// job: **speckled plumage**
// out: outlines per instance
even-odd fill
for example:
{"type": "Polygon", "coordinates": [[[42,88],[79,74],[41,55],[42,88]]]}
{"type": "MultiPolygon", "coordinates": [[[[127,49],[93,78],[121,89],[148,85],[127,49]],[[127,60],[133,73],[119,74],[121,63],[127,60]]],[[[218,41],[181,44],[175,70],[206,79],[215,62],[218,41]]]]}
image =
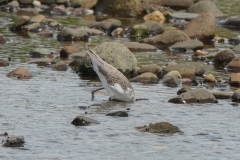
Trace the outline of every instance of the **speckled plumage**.
{"type": "Polygon", "coordinates": [[[96,72],[103,86],[107,91],[110,94],[111,98],[123,101],[134,101],[135,99],[134,91],[128,79],[119,71],[114,67],[104,61],[95,53],[89,48],[87,46],[88,51],[87,52],[91,58],[91,59],[93,66],[94,71],[96,72]]]}

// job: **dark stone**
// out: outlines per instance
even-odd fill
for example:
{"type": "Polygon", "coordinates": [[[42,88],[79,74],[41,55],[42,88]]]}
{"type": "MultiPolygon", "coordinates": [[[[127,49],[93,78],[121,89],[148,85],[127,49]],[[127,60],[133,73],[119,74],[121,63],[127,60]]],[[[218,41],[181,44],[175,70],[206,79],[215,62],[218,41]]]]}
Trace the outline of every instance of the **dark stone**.
{"type": "Polygon", "coordinates": [[[150,122],[149,126],[145,126],[139,129],[141,130],[141,131],[153,133],[167,134],[182,133],[183,133],[178,127],[173,125],[168,122],[160,122],[156,123],[153,124],[151,123],[150,122]]]}
{"type": "Polygon", "coordinates": [[[22,136],[15,136],[13,137],[9,137],[5,140],[3,142],[3,146],[6,147],[23,147],[24,142],[25,144],[24,137],[22,136]]]}
{"type": "Polygon", "coordinates": [[[108,116],[113,116],[124,117],[128,117],[128,113],[125,111],[114,111],[116,112],[112,112],[105,115],[108,116]]]}
{"type": "Polygon", "coordinates": [[[82,116],[78,116],[70,123],[76,126],[84,126],[88,125],[92,123],[96,124],[100,124],[99,123],[97,120],[87,117],[82,116]]]}

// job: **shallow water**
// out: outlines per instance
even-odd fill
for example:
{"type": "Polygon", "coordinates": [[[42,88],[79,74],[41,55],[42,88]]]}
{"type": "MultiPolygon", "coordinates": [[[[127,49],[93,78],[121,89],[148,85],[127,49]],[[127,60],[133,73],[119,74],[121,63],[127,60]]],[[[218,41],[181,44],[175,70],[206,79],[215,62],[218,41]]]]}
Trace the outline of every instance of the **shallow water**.
{"type": "MultiPolygon", "coordinates": [[[[40,68],[35,65],[26,63],[29,59],[27,55],[31,48],[40,47],[49,48],[55,51],[61,48],[68,43],[58,43],[55,38],[42,38],[33,34],[29,38],[10,32],[5,26],[1,26],[0,31],[5,37],[9,38],[9,42],[5,45],[1,45],[0,55],[0,59],[6,59],[10,56],[12,60],[9,67],[1,67],[0,70],[0,100],[1,104],[0,111],[0,121],[1,133],[8,132],[10,136],[14,136],[23,135],[26,142],[23,148],[12,148],[0,147],[0,159],[52,159],[56,160],[69,159],[179,159],[238,159],[240,155],[240,137],[238,128],[239,124],[238,120],[240,113],[239,106],[232,106],[230,100],[220,100],[218,104],[190,104],[180,105],[168,103],[169,99],[175,96],[177,91],[181,86],[175,88],[171,88],[164,86],[160,83],[155,85],[145,85],[137,83],[132,84],[135,90],[137,98],[148,98],[149,100],[132,103],[124,103],[108,101],[108,94],[104,91],[97,92],[94,100],[91,100],[91,90],[98,88],[102,85],[94,78],[79,77],[76,73],[69,69],[65,72],[61,72],[53,71],[49,68],[40,68]],[[171,135],[168,136],[141,132],[134,127],[146,125],[161,121],[167,121],[179,127],[184,133],[171,135]],[[19,66],[25,67],[32,73],[33,78],[29,80],[17,80],[6,77],[6,74],[19,66]],[[79,127],[71,125],[71,121],[78,115],[87,116],[98,120],[101,124],[94,124],[89,126],[79,127]],[[104,116],[111,111],[126,110],[130,109],[128,118],[104,116]]],[[[166,51],[159,51],[156,53],[136,53],[140,64],[149,63],[153,62],[163,65],[169,60],[182,61],[191,60],[190,55],[186,54],[182,55],[169,53],[166,51]]],[[[82,24],[86,24],[94,20],[94,17],[80,17],[69,16],[65,17],[50,17],[58,19],[62,23],[67,25],[70,18],[74,22],[70,25],[75,25],[77,19],[82,24]]],[[[126,38],[112,38],[95,36],[91,38],[88,44],[94,46],[105,41],[130,41],[126,38]]],[[[213,69],[208,70],[209,73],[219,74],[225,78],[229,78],[229,73],[220,69],[221,70],[213,69]]],[[[215,46],[220,49],[230,47],[230,45],[224,45],[216,43],[207,48],[211,49],[215,46]]],[[[86,43],[82,42],[71,42],[83,51],[86,43]]],[[[6,16],[12,19],[14,15],[10,14],[0,14],[2,16],[6,16]]],[[[125,25],[134,23],[134,20],[128,20],[125,25]]],[[[231,91],[231,87],[223,88],[225,91],[231,91]]],[[[56,51],[56,61],[60,60],[56,51]]],[[[212,90],[221,90],[222,88],[215,88],[212,90]]],[[[234,4],[235,0],[233,3],[227,3],[226,5],[234,4]]],[[[209,68],[214,67],[209,63],[209,68]]]]}

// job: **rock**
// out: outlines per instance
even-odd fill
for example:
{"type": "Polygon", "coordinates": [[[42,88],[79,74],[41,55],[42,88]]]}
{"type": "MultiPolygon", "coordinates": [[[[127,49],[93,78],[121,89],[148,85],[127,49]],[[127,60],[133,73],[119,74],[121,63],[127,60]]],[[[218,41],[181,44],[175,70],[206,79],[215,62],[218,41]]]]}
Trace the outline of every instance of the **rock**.
{"type": "Polygon", "coordinates": [[[213,60],[215,61],[213,62],[220,64],[224,64],[228,63],[234,59],[235,57],[234,53],[230,50],[225,50],[221,51],[218,53],[216,55],[213,60]]]}
{"type": "Polygon", "coordinates": [[[218,52],[214,52],[216,53],[211,53],[206,55],[198,56],[193,55],[192,58],[194,60],[199,60],[212,59],[216,56],[218,52]]]}
{"type": "Polygon", "coordinates": [[[178,12],[173,12],[175,13],[170,13],[170,16],[172,19],[183,20],[189,21],[197,17],[198,15],[199,17],[199,14],[193,13],[178,12]]]}
{"type": "Polygon", "coordinates": [[[62,30],[62,26],[59,22],[55,21],[48,21],[47,23],[48,27],[49,27],[57,31],[58,31],[62,30]]]}
{"type": "Polygon", "coordinates": [[[176,87],[180,85],[181,83],[181,76],[179,72],[177,71],[171,71],[167,73],[162,79],[162,83],[167,86],[172,87],[176,87]]]}
{"type": "MultiPolygon", "coordinates": [[[[130,76],[133,70],[137,65],[137,60],[136,58],[130,50],[124,45],[120,43],[116,42],[104,42],[93,49],[101,58],[109,64],[115,67],[116,68],[126,76],[130,76]]],[[[79,72],[83,74],[88,74],[92,75],[92,74],[96,75],[97,74],[93,71],[91,61],[89,56],[86,56],[83,61],[79,68],[79,72]]]]}
{"type": "Polygon", "coordinates": [[[152,45],[146,44],[135,42],[125,42],[121,43],[123,44],[127,47],[128,47],[131,52],[155,52],[157,51],[157,47],[156,47],[152,45]]]}
{"type": "Polygon", "coordinates": [[[32,17],[29,22],[30,23],[44,23],[45,24],[46,23],[46,19],[44,15],[38,15],[33,17],[32,17]]]}
{"type": "Polygon", "coordinates": [[[187,10],[187,12],[192,13],[196,13],[201,14],[206,13],[210,13],[217,17],[224,17],[224,15],[218,7],[212,2],[208,0],[206,1],[200,1],[191,5],[187,10]]]}
{"type": "Polygon", "coordinates": [[[65,62],[60,62],[56,64],[52,64],[51,66],[53,70],[58,71],[66,71],[68,68],[65,62]]]}
{"type": "MultiPolygon", "coordinates": [[[[193,56],[204,56],[208,55],[208,52],[201,50],[197,50],[194,54],[193,56]]],[[[215,56],[214,55],[214,57],[215,57],[215,56]]]]}
{"type": "Polygon", "coordinates": [[[74,46],[65,46],[60,52],[60,57],[62,58],[66,58],[71,54],[79,52],[78,48],[74,46]]]}
{"type": "Polygon", "coordinates": [[[78,7],[90,8],[94,7],[94,6],[97,2],[97,0],[71,0],[71,6],[75,8],[78,7]]]}
{"type": "Polygon", "coordinates": [[[176,0],[161,0],[160,2],[162,6],[167,6],[171,8],[177,7],[182,8],[186,8],[190,6],[194,3],[193,0],[180,0],[182,1],[176,0]]]}
{"type": "Polygon", "coordinates": [[[100,35],[104,35],[104,32],[97,29],[89,28],[76,28],[77,31],[83,32],[87,32],[89,35],[90,36],[100,35]]]}
{"type": "Polygon", "coordinates": [[[140,42],[143,43],[159,45],[169,45],[173,44],[177,42],[185,41],[186,40],[190,40],[190,38],[183,32],[179,30],[171,30],[173,31],[169,31],[165,32],[162,34],[147,38],[141,40],[140,42]]]}
{"type": "Polygon", "coordinates": [[[150,64],[146,65],[143,65],[138,69],[134,71],[133,76],[137,76],[141,74],[146,72],[150,72],[154,74],[159,78],[160,78],[162,72],[162,68],[160,67],[156,64],[150,64]]]}
{"type": "Polygon", "coordinates": [[[87,54],[87,52],[85,51],[80,51],[82,52],[73,53],[69,55],[70,58],[76,60],[83,59],[87,54]]]}
{"type": "Polygon", "coordinates": [[[240,22],[240,16],[232,16],[234,17],[230,17],[227,19],[219,22],[219,24],[225,26],[226,27],[235,28],[239,28],[240,22]]]}
{"type": "Polygon", "coordinates": [[[24,26],[20,29],[22,29],[22,31],[26,32],[30,31],[31,32],[38,32],[43,29],[42,28],[42,27],[40,23],[32,23],[28,24],[24,26]]]}
{"type": "Polygon", "coordinates": [[[32,60],[31,61],[30,59],[29,64],[37,64],[39,66],[44,67],[48,66],[52,64],[56,64],[56,62],[50,58],[37,58],[32,60]]]}
{"type": "Polygon", "coordinates": [[[46,4],[56,3],[56,0],[39,0],[41,3],[46,4]]]}
{"type": "Polygon", "coordinates": [[[191,90],[192,89],[187,86],[183,86],[179,91],[178,89],[177,95],[179,95],[183,93],[187,92],[191,90]]]}
{"type": "Polygon", "coordinates": [[[232,98],[232,101],[236,102],[240,102],[240,89],[237,89],[233,94],[231,98],[232,98]]]}
{"type": "Polygon", "coordinates": [[[44,48],[35,48],[31,50],[28,54],[29,57],[34,58],[42,58],[49,55],[49,54],[53,54],[51,50],[44,48]]]}
{"type": "Polygon", "coordinates": [[[33,0],[33,1],[32,5],[36,8],[40,8],[41,6],[41,2],[37,0],[33,0]]]}
{"type": "Polygon", "coordinates": [[[205,89],[200,88],[196,88],[198,89],[191,90],[187,92],[181,94],[176,97],[169,100],[168,102],[180,104],[187,103],[217,103],[217,101],[215,97],[214,97],[212,93],[205,89]]]}
{"type": "Polygon", "coordinates": [[[150,72],[147,72],[143,73],[131,79],[130,82],[138,82],[142,83],[155,84],[159,82],[159,81],[158,77],[154,74],[150,72]]]}
{"type": "Polygon", "coordinates": [[[165,65],[167,66],[176,65],[178,63],[174,62],[169,62],[165,65]]]}
{"type": "Polygon", "coordinates": [[[17,77],[19,79],[28,79],[32,78],[32,77],[31,73],[25,68],[23,67],[19,67],[15,69],[7,74],[8,77],[17,77]]]}
{"type": "Polygon", "coordinates": [[[96,124],[100,124],[99,123],[97,120],[87,117],[82,116],[78,116],[70,123],[76,126],[84,126],[88,125],[92,123],[96,124]]]}
{"type": "Polygon", "coordinates": [[[201,41],[197,40],[188,40],[181,42],[177,42],[168,48],[171,48],[169,49],[184,50],[190,49],[194,50],[203,49],[204,47],[204,45],[201,41]]]}
{"type": "Polygon", "coordinates": [[[23,147],[24,142],[25,144],[24,137],[22,136],[15,136],[11,137],[7,137],[7,139],[2,142],[4,143],[3,146],[6,147],[23,147]]]}
{"type": "Polygon", "coordinates": [[[116,27],[121,27],[122,25],[121,21],[116,19],[107,19],[102,21],[96,22],[91,23],[88,27],[90,28],[94,28],[104,31],[108,30],[109,28],[113,26],[116,27]]]}
{"type": "Polygon", "coordinates": [[[149,33],[148,29],[146,25],[137,24],[129,28],[127,32],[131,38],[137,38],[141,37],[139,38],[144,38],[148,36],[149,34],[149,33]]]}
{"type": "Polygon", "coordinates": [[[124,29],[122,28],[117,28],[111,32],[111,36],[123,36],[124,32],[124,29]]]}
{"type": "Polygon", "coordinates": [[[93,10],[88,8],[82,7],[80,8],[75,8],[73,12],[72,13],[77,16],[82,15],[86,15],[84,16],[88,15],[91,15],[95,12],[93,10]]]}
{"type": "Polygon", "coordinates": [[[83,41],[88,41],[89,36],[87,32],[85,31],[81,31],[81,32],[75,29],[69,28],[65,28],[59,32],[57,36],[57,40],[60,41],[80,41],[78,40],[83,41]]]}
{"type": "Polygon", "coordinates": [[[233,93],[221,92],[212,92],[212,93],[216,99],[230,99],[232,97],[233,93]]]}
{"type": "Polygon", "coordinates": [[[141,1],[137,0],[130,0],[132,1],[126,0],[113,0],[115,1],[107,0],[98,0],[95,6],[95,13],[99,15],[100,14],[105,14],[113,16],[131,17],[134,17],[140,15],[142,11],[142,8],[141,1]]]}
{"type": "Polygon", "coordinates": [[[52,10],[49,12],[53,15],[57,15],[62,16],[60,15],[65,16],[71,13],[66,9],[67,8],[63,5],[58,5],[60,6],[54,6],[52,10]]]}
{"type": "Polygon", "coordinates": [[[234,46],[233,50],[234,52],[239,54],[240,52],[240,44],[236,45],[238,46],[234,46]]]}
{"type": "Polygon", "coordinates": [[[74,71],[78,71],[79,67],[82,62],[82,60],[74,60],[67,65],[74,71]]]}
{"type": "Polygon", "coordinates": [[[0,67],[10,66],[9,65],[9,63],[3,60],[0,60],[0,67]]]}
{"type": "Polygon", "coordinates": [[[141,131],[153,133],[167,134],[182,133],[183,133],[178,127],[171,124],[167,122],[159,122],[157,123],[153,123],[155,124],[150,123],[149,126],[145,126],[140,129],[141,131]]]}
{"type": "Polygon", "coordinates": [[[5,44],[6,43],[6,39],[3,37],[1,33],[0,34],[0,44],[5,44]]]}
{"type": "Polygon", "coordinates": [[[33,0],[17,0],[20,2],[18,3],[25,4],[32,4],[33,2],[33,0]]]}
{"type": "Polygon", "coordinates": [[[226,68],[229,70],[238,71],[240,71],[240,56],[238,56],[235,58],[227,64],[226,68]]]}
{"type": "Polygon", "coordinates": [[[211,74],[208,74],[208,75],[204,77],[204,81],[205,83],[208,82],[215,82],[216,81],[215,77],[211,74]]]}
{"type": "Polygon", "coordinates": [[[179,72],[180,73],[182,78],[190,78],[188,79],[194,80],[195,76],[195,75],[199,75],[200,76],[204,74],[205,72],[205,65],[203,63],[199,62],[190,62],[183,64],[179,64],[175,65],[167,66],[163,69],[163,74],[162,74],[163,76],[169,72],[174,70],[179,72]]]}
{"type": "Polygon", "coordinates": [[[216,21],[214,15],[210,13],[204,13],[195,18],[187,24],[186,28],[184,32],[192,39],[205,40],[210,40],[214,38],[216,30],[216,21]]]}
{"type": "Polygon", "coordinates": [[[11,27],[10,25],[10,30],[15,31],[15,30],[19,30],[22,26],[26,25],[30,20],[30,17],[28,16],[24,16],[17,18],[17,19],[13,25],[11,27]]]}
{"type": "Polygon", "coordinates": [[[229,83],[231,86],[240,86],[240,73],[232,73],[230,78],[229,83]]]}
{"type": "Polygon", "coordinates": [[[145,21],[144,23],[141,24],[147,26],[149,34],[150,35],[157,35],[161,33],[162,33],[163,29],[161,24],[155,21],[151,21],[153,20],[149,21],[145,21]]]}
{"type": "Polygon", "coordinates": [[[149,21],[152,20],[157,22],[161,24],[164,23],[165,19],[164,15],[160,12],[159,11],[155,11],[153,12],[148,14],[143,17],[143,18],[145,21],[149,21]]]}
{"type": "Polygon", "coordinates": [[[105,115],[108,116],[113,116],[124,117],[128,117],[128,113],[125,111],[114,111],[116,112],[112,112],[105,115]]]}

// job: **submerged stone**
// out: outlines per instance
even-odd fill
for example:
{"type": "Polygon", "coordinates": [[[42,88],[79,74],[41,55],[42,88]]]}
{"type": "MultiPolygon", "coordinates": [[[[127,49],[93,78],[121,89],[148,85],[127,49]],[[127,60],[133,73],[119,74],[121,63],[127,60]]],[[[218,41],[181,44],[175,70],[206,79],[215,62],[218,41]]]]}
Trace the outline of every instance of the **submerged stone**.
{"type": "Polygon", "coordinates": [[[139,129],[141,130],[141,131],[153,133],[166,134],[182,133],[184,133],[176,126],[175,126],[168,122],[160,122],[156,123],[153,123],[155,124],[150,123],[149,126],[145,126],[139,129]]]}
{"type": "Polygon", "coordinates": [[[92,123],[98,124],[99,122],[97,120],[87,117],[82,116],[78,116],[70,123],[76,126],[84,126],[88,125],[92,123]]]}
{"type": "Polygon", "coordinates": [[[14,137],[9,137],[5,140],[3,142],[3,146],[6,147],[23,147],[24,142],[25,144],[24,137],[22,136],[12,136],[14,137]]]}

